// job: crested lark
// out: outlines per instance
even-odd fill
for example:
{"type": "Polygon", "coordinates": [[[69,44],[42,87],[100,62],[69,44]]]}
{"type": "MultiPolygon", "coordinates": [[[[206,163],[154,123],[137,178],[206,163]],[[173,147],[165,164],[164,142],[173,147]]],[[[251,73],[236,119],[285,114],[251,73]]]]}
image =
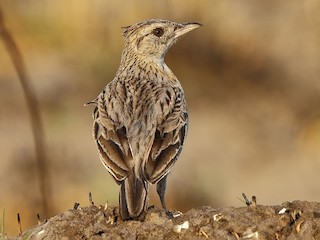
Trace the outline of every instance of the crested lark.
{"type": "Polygon", "coordinates": [[[165,192],[167,175],[176,161],[183,147],[188,126],[188,114],[183,90],[177,78],[164,62],[164,58],[167,51],[178,38],[201,25],[197,23],[177,23],[165,20],[151,19],[124,28],[123,35],[125,42],[125,47],[123,51],[120,66],[114,79],[109,83],[92,103],[96,105],[93,115],[94,120],[93,133],[99,152],[101,161],[115,180],[121,187],[119,197],[119,207],[120,215],[123,220],[134,219],[142,219],[148,206],[148,185],[157,183],[157,191],[163,208],[166,209],[164,196],[165,192]]]}

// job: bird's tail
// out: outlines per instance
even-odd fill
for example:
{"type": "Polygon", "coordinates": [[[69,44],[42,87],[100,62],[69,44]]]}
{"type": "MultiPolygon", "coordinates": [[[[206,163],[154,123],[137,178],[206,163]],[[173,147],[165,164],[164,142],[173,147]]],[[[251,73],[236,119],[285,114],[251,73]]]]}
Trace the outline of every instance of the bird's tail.
{"type": "Polygon", "coordinates": [[[139,220],[144,216],[144,212],[147,210],[148,204],[148,183],[142,180],[137,178],[133,172],[121,183],[121,186],[119,200],[119,207],[121,219],[124,220],[134,219],[139,220]]]}

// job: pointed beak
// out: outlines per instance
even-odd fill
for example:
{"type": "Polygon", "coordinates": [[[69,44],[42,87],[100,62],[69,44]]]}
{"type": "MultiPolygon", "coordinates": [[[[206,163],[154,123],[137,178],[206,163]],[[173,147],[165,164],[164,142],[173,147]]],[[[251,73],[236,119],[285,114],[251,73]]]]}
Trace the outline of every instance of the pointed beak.
{"type": "Polygon", "coordinates": [[[176,39],[177,39],[183,35],[193,30],[202,26],[202,24],[198,23],[180,23],[182,24],[178,24],[175,29],[173,33],[173,38],[176,39]]]}

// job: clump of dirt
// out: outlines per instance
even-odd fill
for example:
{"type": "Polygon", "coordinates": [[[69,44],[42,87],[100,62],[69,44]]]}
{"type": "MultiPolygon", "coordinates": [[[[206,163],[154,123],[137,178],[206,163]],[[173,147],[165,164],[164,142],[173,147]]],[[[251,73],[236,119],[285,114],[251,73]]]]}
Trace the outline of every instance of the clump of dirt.
{"type": "Polygon", "coordinates": [[[185,213],[170,219],[163,210],[155,207],[149,209],[143,222],[135,221],[121,221],[118,217],[116,207],[91,206],[73,209],[67,211],[49,219],[35,227],[26,231],[21,235],[16,238],[21,239],[108,239],[201,239],[320,239],[320,203],[316,203],[303,201],[295,201],[293,202],[286,202],[277,206],[265,206],[253,204],[249,206],[236,208],[230,207],[218,209],[208,206],[192,209],[185,213]]]}

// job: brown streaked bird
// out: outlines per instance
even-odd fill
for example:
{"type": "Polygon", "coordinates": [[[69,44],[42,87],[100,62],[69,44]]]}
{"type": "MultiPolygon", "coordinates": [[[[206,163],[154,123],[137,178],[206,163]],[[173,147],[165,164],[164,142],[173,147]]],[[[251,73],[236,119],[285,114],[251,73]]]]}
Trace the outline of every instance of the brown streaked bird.
{"type": "Polygon", "coordinates": [[[157,191],[163,208],[166,209],[165,198],[166,180],[169,172],[176,161],[183,147],[188,127],[188,113],[183,90],[177,78],[164,62],[165,55],[168,50],[177,39],[188,32],[201,26],[199,23],[179,23],[157,19],[151,19],[123,28],[123,35],[125,42],[125,47],[122,54],[120,66],[114,79],[109,83],[92,103],[96,105],[93,115],[94,122],[93,135],[98,148],[101,161],[115,180],[120,185],[119,204],[120,217],[124,220],[134,219],[142,220],[148,207],[148,184],[157,184],[157,191]]]}

